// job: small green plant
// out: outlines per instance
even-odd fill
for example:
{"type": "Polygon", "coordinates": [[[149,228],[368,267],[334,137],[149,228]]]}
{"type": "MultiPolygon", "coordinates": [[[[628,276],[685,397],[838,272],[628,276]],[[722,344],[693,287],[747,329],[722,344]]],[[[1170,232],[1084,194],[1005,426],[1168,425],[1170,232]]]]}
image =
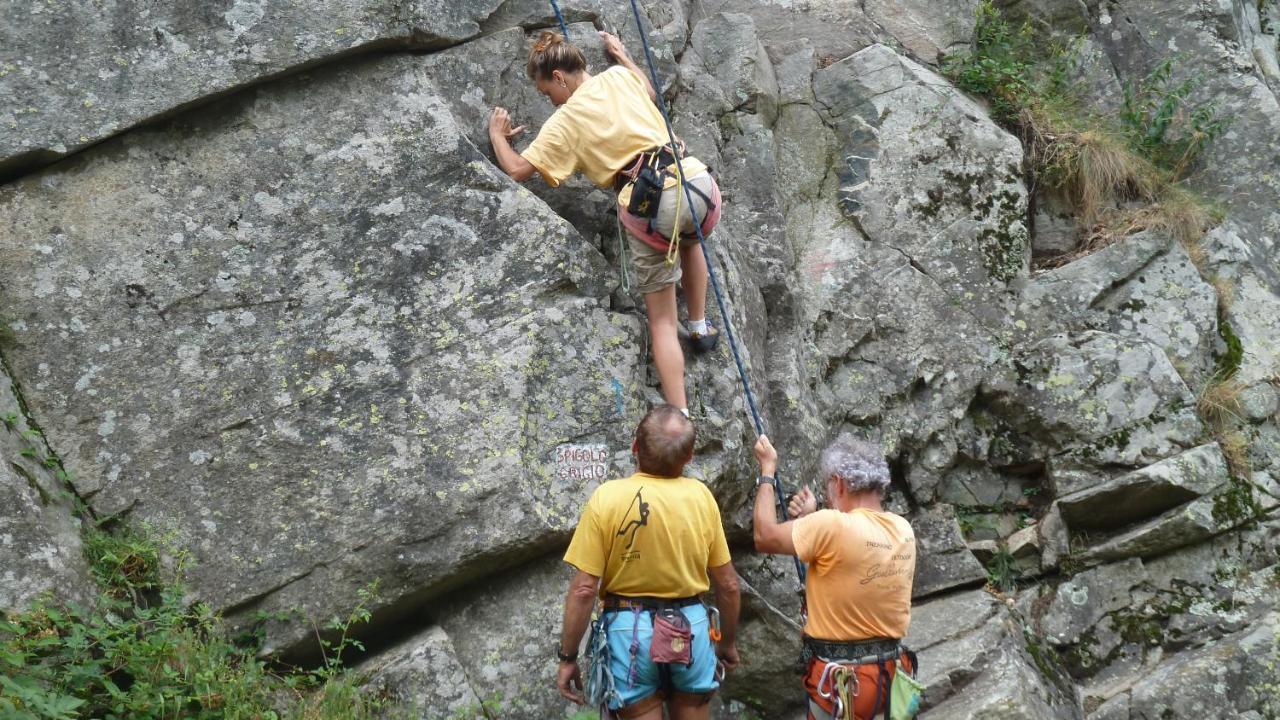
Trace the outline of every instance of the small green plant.
{"type": "Polygon", "coordinates": [[[0,618],[0,718],[7,720],[70,720],[74,718],[157,720],[172,718],[250,720],[371,720],[375,717],[402,717],[398,709],[385,699],[364,693],[339,664],[343,649],[359,646],[349,631],[369,617],[367,604],[376,588],[365,588],[357,605],[346,618],[327,624],[337,639],[327,642],[323,666],[313,670],[277,671],[255,654],[256,646],[245,646],[227,638],[221,618],[203,603],[188,604],[181,576],[186,557],[174,551],[176,581],[161,578],[161,552],[149,535],[125,530],[115,536],[95,527],[86,532],[85,548],[102,591],[91,607],[42,601],[24,612],[0,618]]]}
{"type": "Polygon", "coordinates": [[[1174,58],[1166,58],[1140,82],[1125,86],[1123,94],[1123,103],[1119,116],[1122,128],[1131,145],[1135,150],[1172,174],[1174,178],[1183,177],[1206,146],[1225,130],[1225,120],[1219,116],[1216,104],[1208,103],[1191,106],[1189,101],[1198,83],[1190,77],[1179,82],[1173,79],[1174,58]]]}
{"type": "Polygon", "coordinates": [[[2,422],[6,430],[11,432],[16,428],[20,418],[18,414],[14,412],[9,412],[0,417],[0,422],[2,422]]]}
{"type": "Polygon", "coordinates": [[[988,580],[991,587],[997,591],[1007,594],[1014,592],[1017,588],[1017,582],[1019,574],[1014,564],[1014,559],[1005,547],[1001,547],[993,556],[987,567],[988,580]]]}
{"type": "Polygon", "coordinates": [[[1031,81],[1033,66],[1029,59],[1033,53],[1033,40],[1030,26],[1012,27],[990,0],[981,0],[976,12],[976,22],[972,47],[969,52],[949,58],[944,62],[943,71],[961,89],[986,98],[991,103],[992,115],[998,121],[1008,124],[1015,122],[1033,92],[1031,81]]]}
{"type": "MultiPolygon", "coordinates": [[[[457,710],[451,715],[449,720],[487,720],[491,718],[501,717],[503,696],[500,691],[496,691],[478,703],[472,703],[457,710]]],[[[581,711],[573,716],[572,720],[576,720],[581,715],[594,719],[599,717],[598,711],[581,711]]]]}

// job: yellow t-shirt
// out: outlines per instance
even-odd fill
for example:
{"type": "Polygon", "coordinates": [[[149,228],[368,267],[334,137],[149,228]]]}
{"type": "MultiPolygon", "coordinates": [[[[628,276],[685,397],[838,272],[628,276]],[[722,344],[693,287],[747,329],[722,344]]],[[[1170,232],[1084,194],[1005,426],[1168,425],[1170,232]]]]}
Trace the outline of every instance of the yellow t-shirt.
{"type": "Polygon", "coordinates": [[[678,598],[694,596],[710,589],[707,567],[720,567],[731,560],[716,500],[703,482],[689,478],[663,478],[638,472],[628,478],[609,481],[598,487],[586,505],[563,560],[583,571],[602,578],[600,592],[628,596],[678,598]]]}
{"type": "Polygon", "coordinates": [[[911,597],[916,558],[915,534],[906,519],[892,513],[857,509],[846,513],[825,508],[794,522],[792,536],[798,557],[809,566],[806,587],[808,607],[806,634],[815,638],[840,641],[852,641],[876,638],[900,638],[906,635],[910,619],[911,597]]]}
{"type": "Polygon", "coordinates": [[[669,140],[661,114],[649,96],[642,80],[623,66],[615,66],[585,81],[563,105],[559,107],[543,126],[534,140],[522,154],[538,171],[551,187],[557,186],[579,170],[598,186],[610,189],[618,172],[641,152],[666,144],[669,140]]]}

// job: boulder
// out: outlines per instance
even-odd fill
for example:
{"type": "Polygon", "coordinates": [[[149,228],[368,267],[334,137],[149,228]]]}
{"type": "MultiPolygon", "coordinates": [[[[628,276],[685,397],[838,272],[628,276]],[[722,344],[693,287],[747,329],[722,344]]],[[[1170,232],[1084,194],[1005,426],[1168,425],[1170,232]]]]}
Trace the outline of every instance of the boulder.
{"type": "Polygon", "coordinates": [[[1152,344],[1162,349],[1190,385],[1200,386],[1213,370],[1215,344],[1218,340],[1216,313],[1218,301],[1214,289],[1202,279],[1183,246],[1165,235],[1146,230],[1061,267],[1038,276],[1024,287],[1020,299],[1017,325],[1028,338],[1042,338],[1057,332],[1093,329],[1152,344]]]}
{"type": "Polygon", "coordinates": [[[1280,652],[1280,614],[1273,610],[1254,625],[1236,634],[1198,649],[1177,655],[1162,664],[1136,684],[1129,693],[1130,720],[1177,720],[1210,716],[1267,718],[1280,709],[1280,693],[1276,689],[1274,669],[1270,667],[1280,652]]]}
{"type": "Polygon", "coordinates": [[[866,17],[859,0],[823,0],[801,4],[794,3],[789,0],[700,0],[698,6],[706,16],[727,11],[749,14],[760,31],[761,39],[775,60],[794,46],[798,39],[802,38],[811,44],[816,58],[826,64],[845,57],[874,43],[885,39],[886,34],[866,17]]]}
{"type": "Polygon", "coordinates": [[[1052,590],[1047,602],[1041,603],[1038,627],[1042,636],[1048,641],[1058,646],[1075,644],[1102,619],[1110,613],[1129,606],[1132,602],[1130,591],[1144,580],[1144,568],[1141,560],[1131,559],[1126,561],[1097,567],[1078,574],[1059,584],[1052,590]]]}
{"type": "Polygon", "coordinates": [[[1014,571],[1023,577],[1034,575],[1041,571],[1041,546],[1042,542],[1038,527],[1034,524],[1023,528],[1010,535],[1006,541],[1006,547],[1012,561],[1014,571]]]}
{"type": "Polygon", "coordinates": [[[920,599],[954,588],[984,583],[987,578],[986,571],[966,546],[960,527],[950,506],[938,504],[909,518],[916,535],[918,547],[916,573],[913,588],[913,599],[920,599]]]}
{"type": "Polygon", "coordinates": [[[925,0],[908,0],[901,2],[886,0],[869,0],[861,5],[868,18],[886,31],[901,44],[908,54],[924,63],[938,64],[943,57],[969,45],[975,24],[975,14],[979,3],[975,0],[943,0],[936,2],[925,0]]]}
{"type": "MultiPolygon", "coordinates": [[[[1011,217],[1026,210],[1020,177],[1008,169],[1022,159],[1018,142],[994,125],[981,109],[924,68],[882,46],[873,46],[812,73],[812,100],[806,100],[807,55],[802,50],[786,74],[787,95],[798,99],[782,106],[774,130],[777,203],[785,219],[785,237],[792,250],[787,279],[769,294],[770,334],[768,365],[776,424],[804,458],[814,458],[825,436],[843,423],[869,429],[890,456],[912,457],[956,422],[984,376],[1007,358],[987,320],[1005,315],[1005,284],[990,275],[987,237],[1022,224],[1011,217]],[[975,195],[969,207],[953,176],[959,173],[971,180],[973,193],[994,192],[1009,200],[1007,217],[975,195]],[[944,141],[918,131],[921,126],[948,128],[959,156],[944,141]],[[935,211],[912,210],[913,204],[930,203],[926,189],[941,198],[935,211]],[[899,352],[903,345],[921,349],[915,353],[899,352]]],[[[924,502],[933,497],[941,473],[915,476],[915,460],[907,462],[912,495],[924,502]]],[[[953,465],[954,456],[939,456],[938,469],[953,465]]]]}
{"type": "Polygon", "coordinates": [[[74,601],[85,605],[93,596],[95,586],[84,557],[80,534],[80,522],[75,516],[71,494],[57,472],[56,456],[52,455],[39,430],[33,427],[19,401],[15,386],[0,356],[0,508],[6,509],[0,516],[0,615],[25,610],[43,597],[57,602],[74,601]]]}
{"type": "Polygon", "coordinates": [[[367,677],[362,689],[389,699],[403,707],[415,708],[423,720],[451,720],[471,712],[481,713],[482,702],[469,684],[465,670],[458,660],[456,651],[449,637],[441,627],[433,625],[404,639],[394,647],[380,653],[371,661],[359,667],[359,671],[367,677]]]}
{"type": "Polygon", "coordinates": [[[1097,542],[1081,552],[1078,557],[1085,562],[1107,561],[1133,557],[1150,557],[1181,547],[1203,541],[1253,518],[1253,510],[1241,497],[1242,487],[1234,482],[1222,485],[1212,494],[1191,501],[1137,526],[1097,542]]]}
{"type": "Polygon", "coordinates": [[[445,5],[403,4],[381,0],[325,3],[304,8],[283,0],[239,0],[215,6],[154,5],[126,0],[106,4],[78,0],[54,5],[30,0],[6,3],[0,28],[0,47],[5,47],[0,84],[0,168],[0,179],[51,162],[151,119],[271,77],[353,53],[394,46],[430,48],[456,43],[480,33],[480,23],[502,3],[498,0],[469,0],[445,5]]]}
{"type": "Polygon", "coordinates": [[[1193,396],[1164,353],[1153,345],[1098,331],[1055,335],[1022,347],[1015,362],[1018,370],[1011,378],[993,377],[986,391],[991,395],[991,411],[1053,453],[1047,460],[1047,477],[1057,493],[1066,496],[1104,480],[1107,469],[1119,466],[1138,467],[1168,457],[1197,444],[1203,429],[1195,413],[1193,396]]]}
{"type": "Polygon", "coordinates": [[[996,126],[974,102],[948,85],[940,76],[882,45],[874,45],[815,73],[814,93],[824,109],[825,120],[845,139],[838,166],[840,207],[874,243],[882,243],[905,256],[920,271],[939,284],[959,305],[980,317],[1004,317],[1001,293],[1007,283],[1026,271],[1031,252],[1026,224],[1027,200],[1021,177],[1022,148],[1016,138],[996,126]]]}
{"type": "Polygon", "coordinates": [[[737,13],[717,13],[697,23],[690,38],[691,51],[682,58],[681,79],[690,79],[698,72],[706,73],[715,81],[709,85],[719,91],[713,98],[703,98],[689,110],[717,115],[732,110],[746,110],[763,115],[766,125],[771,125],[776,117],[779,89],[772,62],[760,41],[755,24],[749,15],[737,13]]]}
{"type": "Polygon", "coordinates": [[[1231,288],[1232,300],[1226,313],[1227,329],[1241,344],[1236,379],[1247,387],[1274,380],[1280,364],[1280,303],[1280,273],[1267,258],[1273,257],[1280,245],[1280,213],[1265,226],[1277,228],[1268,234],[1261,235],[1235,220],[1228,220],[1208,233],[1203,241],[1210,269],[1226,280],[1231,288]]]}
{"type": "Polygon", "coordinates": [[[1064,520],[1073,531],[1110,530],[1157,515],[1176,506],[1215,491],[1229,480],[1226,462],[1217,443],[1211,443],[1082,490],[1060,497],[1057,504],[1064,520]]]}
{"type": "Polygon", "coordinates": [[[907,644],[918,652],[921,666],[919,678],[927,686],[923,711],[926,716],[942,718],[1080,718],[1081,713],[1073,698],[1064,691],[1065,679],[1049,654],[1025,628],[1020,618],[1004,604],[981,589],[953,594],[915,606],[907,644]]]}
{"type": "Polygon", "coordinates": [[[498,575],[463,593],[456,594],[433,612],[452,644],[457,659],[474,694],[489,703],[488,714],[505,718],[569,718],[579,709],[554,691],[557,667],[553,653],[562,625],[563,601],[574,570],[555,555],[528,564],[519,570],[498,575]]]}

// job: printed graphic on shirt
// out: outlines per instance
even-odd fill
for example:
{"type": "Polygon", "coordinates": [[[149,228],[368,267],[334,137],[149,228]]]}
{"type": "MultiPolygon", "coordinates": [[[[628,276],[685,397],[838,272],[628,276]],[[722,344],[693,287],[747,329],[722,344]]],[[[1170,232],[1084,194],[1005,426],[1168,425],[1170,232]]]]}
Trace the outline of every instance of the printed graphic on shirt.
{"type": "Polygon", "coordinates": [[[637,534],[641,528],[648,525],[650,510],[649,504],[643,500],[643,487],[636,492],[616,534],[619,538],[629,535],[621,559],[625,563],[639,558],[640,554],[638,550],[633,550],[637,534]]]}
{"type": "MultiPolygon", "coordinates": [[[[882,589],[892,591],[906,588],[909,592],[910,586],[903,581],[914,576],[915,566],[914,536],[901,540],[901,547],[884,562],[875,562],[868,566],[859,582],[860,586],[873,582],[882,589]]],[[[895,550],[892,544],[868,540],[866,547],[881,550],[895,550]]],[[[883,556],[883,552],[872,552],[873,556],[883,556]]]]}

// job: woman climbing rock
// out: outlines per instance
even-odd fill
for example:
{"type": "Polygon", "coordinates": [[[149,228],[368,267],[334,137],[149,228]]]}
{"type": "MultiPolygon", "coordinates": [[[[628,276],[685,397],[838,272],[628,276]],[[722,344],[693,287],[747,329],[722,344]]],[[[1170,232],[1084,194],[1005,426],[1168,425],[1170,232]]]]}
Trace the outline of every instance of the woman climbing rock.
{"type": "Polygon", "coordinates": [[[601,31],[606,51],[618,64],[597,75],[589,74],[584,53],[555,32],[542,32],[530,52],[526,72],[539,91],[558,108],[523,153],[515,152],[510,141],[526,128],[513,126],[507,110],[497,106],[490,117],[489,134],[500,167],[515,180],[522,181],[537,173],[554,188],[578,171],[597,185],[618,192],[618,217],[628,233],[629,254],[637,275],[637,289],[644,295],[655,363],[666,401],[687,412],[683,356],[677,333],[676,283],[682,283],[689,317],[688,327],[691,346],[696,353],[714,349],[719,334],[705,319],[707,268],[695,232],[694,217],[702,221],[703,235],[709,234],[720,216],[720,191],[703,163],[670,146],[664,120],[655,104],[656,91],[616,36],[601,31]],[[681,166],[692,197],[692,209],[676,179],[675,158],[681,158],[681,166]]]}

